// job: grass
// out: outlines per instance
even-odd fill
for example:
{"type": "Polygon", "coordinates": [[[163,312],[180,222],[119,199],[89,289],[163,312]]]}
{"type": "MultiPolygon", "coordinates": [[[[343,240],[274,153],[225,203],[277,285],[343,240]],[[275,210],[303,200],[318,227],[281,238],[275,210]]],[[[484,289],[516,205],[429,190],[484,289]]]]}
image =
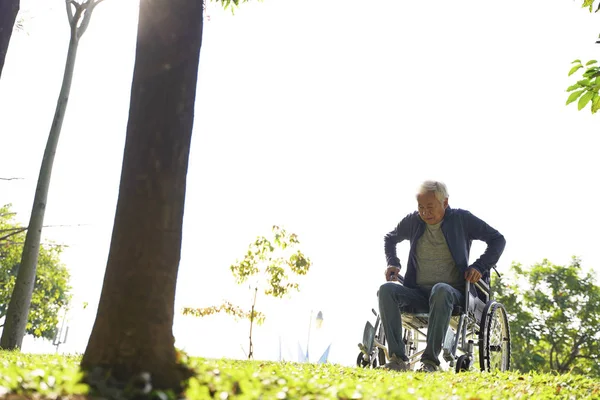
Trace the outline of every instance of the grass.
{"type": "MultiPolygon", "coordinates": [[[[190,399],[407,399],[550,399],[600,399],[600,380],[577,375],[523,374],[517,372],[499,373],[487,373],[473,372],[458,374],[451,372],[428,374],[413,372],[400,373],[380,370],[367,370],[330,364],[307,364],[189,358],[188,363],[198,371],[196,377],[191,379],[185,396],[190,399]]],[[[79,356],[34,355],[0,352],[0,398],[74,399],[84,397],[89,389],[78,382],[81,376],[78,370],[79,356]]]]}

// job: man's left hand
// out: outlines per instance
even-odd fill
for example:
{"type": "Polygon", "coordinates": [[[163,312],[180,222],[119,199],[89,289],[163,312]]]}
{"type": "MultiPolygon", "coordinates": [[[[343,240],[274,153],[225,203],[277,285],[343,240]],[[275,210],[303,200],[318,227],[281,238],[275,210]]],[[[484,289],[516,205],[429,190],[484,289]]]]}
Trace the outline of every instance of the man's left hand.
{"type": "Polygon", "coordinates": [[[475,283],[479,281],[482,275],[481,274],[477,269],[473,268],[468,268],[465,273],[465,279],[471,283],[475,283]]]}

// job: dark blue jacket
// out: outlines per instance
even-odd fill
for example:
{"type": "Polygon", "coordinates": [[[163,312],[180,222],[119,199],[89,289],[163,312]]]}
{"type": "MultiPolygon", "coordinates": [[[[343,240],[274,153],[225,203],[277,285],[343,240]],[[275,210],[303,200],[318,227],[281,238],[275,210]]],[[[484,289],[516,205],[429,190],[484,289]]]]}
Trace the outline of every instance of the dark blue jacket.
{"type": "MultiPolygon", "coordinates": [[[[506,241],[498,231],[466,210],[447,208],[441,226],[445,238],[452,256],[463,277],[466,270],[471,267],[477,269],[482,275],[482,279],[488,282],[490,270],[498,261],[504,249],[506,241]],[[485,251],[472,265],[468,264],[471,244],[474,239],[483,241],[488,245],[485,251]]],[[[416,287],[416,242],[424,234],[426,225],[417,212],[408,215],[397,225],[395,229],[386,235],[384,239],[384,245],[387,265],[401,267],[396,251],[396,245],[403,240],[410,240],[410,249],[407,268],[404,278],[404,285],[408,287],[416,287]]]]}

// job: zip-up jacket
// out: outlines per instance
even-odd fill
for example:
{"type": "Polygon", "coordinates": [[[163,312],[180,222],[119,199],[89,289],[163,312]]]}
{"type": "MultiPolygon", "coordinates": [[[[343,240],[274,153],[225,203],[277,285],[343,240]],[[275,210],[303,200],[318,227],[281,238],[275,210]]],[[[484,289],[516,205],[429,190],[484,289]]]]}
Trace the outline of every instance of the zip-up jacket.
{"type": "MultiPolygon", "coordinates": [[[[460,209],[454,209],[447,207],[441,224],[441,228],[451,254],[464,280],[464,272],[469,268],[474,268],[482,274],[482,279],[489,283],[490,269],[495,266],[504,250],[506,241],[502,234],[468,211],[460,209]],[[484,241],[487,245],[485,252],[474,262],[470,265],[468,264],[471,244],[474,239],[484,241]]],[[[410,240],[410,251],[404,281],[404,285],[408,287],[416,287],[416,243],[425,231],[426,224],[416,211],[402,219],[395,229],[386,235],[384,239],[384,249],[388,266],[401,267],[396,251],[396,245],[405,240],[410,240]]]]}

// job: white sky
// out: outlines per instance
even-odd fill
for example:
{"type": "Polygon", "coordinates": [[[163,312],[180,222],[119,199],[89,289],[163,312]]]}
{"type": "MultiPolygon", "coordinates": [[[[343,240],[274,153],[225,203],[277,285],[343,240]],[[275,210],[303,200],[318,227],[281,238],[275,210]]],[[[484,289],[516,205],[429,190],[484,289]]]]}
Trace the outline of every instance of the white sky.
{"type": "MultiPolygon", "coordinates": [[[[247,303],[249,296],[233,283],[228,267],[253,239],[277,223],[298,234],[304,251],[315,264],[293,300],[268,303],[266,324],[255,333],[256,358],[276,358],[279,333],[295,354],[296,339],[306,343],[310,311],[324,311],[323,331],[312,334],[315,357],[332,341],[330,361],[352,365],[378,288],[384,277],[383,236],[405,215],[415,210],[414,191],[422,179],[439,179],[449,184],[451,206],[468,209],[505,234],[508,244],[499,266],[505,271],[513,260],[528,264],[547,258],[561,264],[578,254],[589,269],[600,263],[597,247],[599,217],[594,205],[599,196],[597,147],[599,118],[565,105],[566,89],[574,80],[566,76],[572,60],[597,58],[598,17],[580,8],[580,0],[506,0],[502,4],[472,0],[419,2],[336,0],[267,0],[243,5],[234,16],[211,3],[204,30],[181,259],[176,306],[209,306],[225,298],[247,303]]],[[[136,0],[107,0],[98,7],[80,46],[70,101],[56,158],[45,224],[82,226],[44,229],[44,238],[70,245],[63,258],[71,272],[75,296],[65,352],[83,352],[94,319],[107,257],[118,187],[127,118],[135,45],[137,6],[136,0]]],[[[12,203],[23,224],[27,223],[38,171],[61,82],[68,41],[67,23],[62,0],[22,0],[26,32],[14,33],[0,84],[0,177],[24,177],[21,181],[0,182],[0,203],[12,203]]],[[[247,323],[237,324],[225,316],[194,320],[177,315],[174,330],[178,345],[194,355],[244,357],[239,344],[246,346],[247,323]]],[[[24,351],[50,351],[48,344],[27,340],[24,351]]],[[[397,247],[405,266],[408,244],[397,247]]],[[[473,259],[484,249],[479,243],[472,248],[473,259]]]]}

